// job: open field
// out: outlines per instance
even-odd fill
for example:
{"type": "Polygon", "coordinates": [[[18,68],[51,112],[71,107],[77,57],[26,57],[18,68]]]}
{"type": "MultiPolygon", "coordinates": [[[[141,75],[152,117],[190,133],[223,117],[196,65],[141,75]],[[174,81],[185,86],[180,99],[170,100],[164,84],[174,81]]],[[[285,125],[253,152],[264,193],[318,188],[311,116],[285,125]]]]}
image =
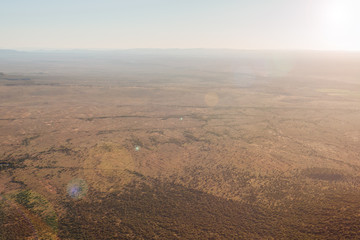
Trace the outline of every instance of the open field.
{"type": "Polygon", "coordinates": [[[130,50],[111,52],[47,52],[29,53],[0,51],[0,164],[0,239],[342,239],[360,239],[360,67],[360,54],[315,52],[273,52],[209,50],[130,50]]]}

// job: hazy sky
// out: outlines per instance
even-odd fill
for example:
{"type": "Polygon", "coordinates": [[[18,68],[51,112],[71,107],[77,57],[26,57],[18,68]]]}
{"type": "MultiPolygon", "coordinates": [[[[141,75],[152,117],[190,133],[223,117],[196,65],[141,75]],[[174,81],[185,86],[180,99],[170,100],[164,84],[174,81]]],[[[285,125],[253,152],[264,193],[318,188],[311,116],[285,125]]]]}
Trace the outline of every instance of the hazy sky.
{"type": "Polygon", "coordinates": [[[127,48],[225,48],[248,49],[301,49],[360,50],[360,0],[354,0],[0,0],[0,48],[23,49],[98,48],[122,49],[127,48]]]}

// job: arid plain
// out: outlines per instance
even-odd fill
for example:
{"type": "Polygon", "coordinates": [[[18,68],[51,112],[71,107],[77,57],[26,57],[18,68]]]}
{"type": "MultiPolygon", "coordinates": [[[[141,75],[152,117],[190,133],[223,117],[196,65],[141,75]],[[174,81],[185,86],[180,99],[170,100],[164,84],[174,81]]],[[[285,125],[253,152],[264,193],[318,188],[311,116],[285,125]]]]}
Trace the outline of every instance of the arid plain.
{"type": "Polygon", "coordinates": [[[0,162],[0,239],[360,239],[360,54],[335,52],[288,52],[212,50],[144,50],[107,51],[29,52],[0,51],[0,162]]]}

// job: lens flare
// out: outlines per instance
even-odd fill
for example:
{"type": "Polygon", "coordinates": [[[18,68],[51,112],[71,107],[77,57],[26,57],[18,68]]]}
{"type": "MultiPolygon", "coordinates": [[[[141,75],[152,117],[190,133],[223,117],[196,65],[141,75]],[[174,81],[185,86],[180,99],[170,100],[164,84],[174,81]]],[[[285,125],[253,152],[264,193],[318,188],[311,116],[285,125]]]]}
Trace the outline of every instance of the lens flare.
{"type": "Polygon", "coordinates": [[[70,181],[68,185],[67,186],[67,192],[70,197],[74,199],[79,199],[85,196],[87,192],[88,188],[86,183],[85,180],[81,179],[75,179],[71,181],[70,181]]]}

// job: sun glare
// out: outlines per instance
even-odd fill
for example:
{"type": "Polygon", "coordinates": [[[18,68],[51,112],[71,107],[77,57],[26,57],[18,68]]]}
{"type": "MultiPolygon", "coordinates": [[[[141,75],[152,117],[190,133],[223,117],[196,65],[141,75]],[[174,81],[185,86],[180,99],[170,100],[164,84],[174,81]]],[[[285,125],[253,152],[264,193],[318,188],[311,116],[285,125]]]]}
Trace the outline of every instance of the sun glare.
{"type": "Polygon", "coordinates": [[[337,2],[335,3],[331,2],[325,7],[324,18],[324,19],[330,27],[336,28],[339,27],[339,28],[343,27],[349,23],[350,14],[351,12],[349,8],[345,3],[337,2]]]}
{"type": "Polygon", "coordinates": [[[353,34],[354,28],[356,28],[356,24],[354,10],[352,4],[348,1],[327,1],[323,7],[323,11],[321,15],[322,29],[324,36],[324,47],[330,49],[336,50],[345,49],[351,49],[353,40],[350,38],[353,34]]]}

